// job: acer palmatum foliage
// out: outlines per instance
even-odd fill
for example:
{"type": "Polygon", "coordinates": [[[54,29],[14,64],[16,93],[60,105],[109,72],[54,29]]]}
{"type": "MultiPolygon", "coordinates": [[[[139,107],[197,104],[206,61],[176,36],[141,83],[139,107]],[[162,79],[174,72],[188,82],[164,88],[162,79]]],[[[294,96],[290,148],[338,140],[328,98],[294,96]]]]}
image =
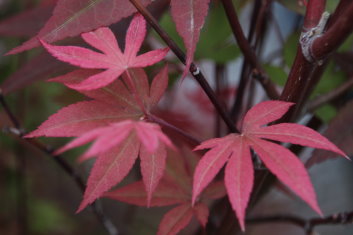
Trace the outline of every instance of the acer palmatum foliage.
{"type": "MultiPolygon", "coordinates": [[[[106,87],[95,90],[85,90],[79,91],[94,100],[85,101],[65,107],[52,116],[34,131],[30,133],[25,137],[47,136],[52,137],[67,137],[74,136],[78,138],[57,151],[59,153],[86,143],[95,140],[94,144],[81,158],[81,161],[93,156],[98,156],[89,177],[83,200],[78,210],[79,212],[99,197],[106,191],[121,181],[131,169],[136,159],[140,155],[143,180],[147,194],[147,203],[151,201],[152,194],[162,175],[165,167],[166,147],[173,147],[169,139],[163,133],[158,125],[144,121],[145,116],[151,113],[162,96],[167,86],[168,80],[167,67],[164,67],[155,77],[150,87],[145,72],[141,69],[130,69],[128,78],[124,75],[125,79],[132,79],[135,88],[143,102],[143,108],[120,79],[116,80],[106,87]]],[[[96,70],[78,70],[51,80],[70,86],[83,80],[97,72],[96,70]]]]}
{"type": "Polygon", "coordinates": [[[245,211],[249,200],[253,185],[254,177],[254,171],[250,149],[254,150],[265,165],[274,175],[307,203],[318,213],[323,215],[317,203],[316,195],[307,172],[303,164],[294,154],[284,147],[264,139],[286,142],[333,151],[343,156],[347,156],[328,140],[315,131],[307,127],[298,124],[288,123],[284,123],[267,126],[264,126],[282,117],[294,103],[279,101],[266,101],[255,106],[247,112],[243,120],[240,134],[230,134],[221,138],[216,138],[205,141],[200,145],[195,148],[195,150],[210,149],[203,157],[198,164],[194,173],[193,192],[192,201],[196,204],[199,195],[202,191],[214,178],[224,165],[227,163],[225,170],[225,184],[230,202],[235,212],[242,230],[245,230],[245,211]]]}
{"type": "Polygon", "coordinates": [[[140,14],[136,14],[129,27],[126,36],[124,53],[121,51],[117,41],[112,31],[108,28],[99,28],[92,32],[84,33],[81,35],[85,42],[104,53],[103,54],[89,49],[75,46],[53,46],[41,40],[42,45],[47,49],[49,53],[60,60],[82,68],[95,69],[106,69],[102,72],[86,78],[83,82],[69,86],[74,89],[85,90],[90,90],[100,88],[106,86],[119,77],[130,68],[141,68],[152,65],[162,60],[166,55],[169,49],[168,48],[151,51],[141,55],[137,55],[138,52],[146,35],[146,22],[140,14]]]}
{"type": "Polygon", "coordinates": [[[186,50],[187,48],[186,66],[183,75],[185,77],[192,62],[196,48],[197,43],[199,40],[200,32],[204,24],[208,11],[209,4],[210,0],[171,0],[171,13],[175,22],[177,30],[179,34],[183,39],[186,50]]]}
{"type": "MultiPolygon", "coordinates": [[[[169,152],[168,155],[166,170],[155,191],[149,206],[155,207],[176,205],[173,209],[169,210],[163,217],[159,224],[158,235],[171,234],[176,234],[190,223],[192,217],[196,217],[199,223],[205,228],[208,220],[209,211],[207,204],[211,201],[222,197],[226,194],[223,182],[217,181],[210,184],[200,197],[200,199],[193,207],[191,202],[192,178],[192,173],[199,157],[193,153],[183,148],[176,152],[169,152]]],[[[146,201],[147,195],[142,182],[136,182],[104,194],[104,196],[114,200],[120,201],[139,206],[147,206],[146,201]]]]}

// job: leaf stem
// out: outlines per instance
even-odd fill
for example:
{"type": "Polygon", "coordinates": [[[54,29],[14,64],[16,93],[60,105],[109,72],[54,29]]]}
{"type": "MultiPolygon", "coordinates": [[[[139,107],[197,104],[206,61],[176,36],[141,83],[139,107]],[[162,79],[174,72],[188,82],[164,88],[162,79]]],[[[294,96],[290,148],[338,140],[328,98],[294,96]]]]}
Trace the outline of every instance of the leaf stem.
{"type": "MultiPolygon", "coordinates": [[[[202,73],[198,67],[193,63],[192,63],[189,70],[193,77],[198,82],[209,98],[212,103],[215,107],[219,114],[222,118],[231,132],[239,133],[233,122],[217,98],[214,92],[210,86],[202,73]]],[[[174,53],[179,59],[184,65],[186,61],[185,54],[178,46],[170,37],[160,26],[158,22],[150,13],[140,2],[139,0],[129,0],[136,8],[145,18],[152,27],[159,35],[174,53]]]]}
{"type": "Polygon", "coordinates": [[[154,122],[163,126],[181,135],[187,139],[195,146],[202,144],[200,143],[202,142],[195,137],[181,129],[175,126],[160,118],[152,114],[147,114],[146,117],[148,121],[154,122]]]}
{"type": "Polygon", "coordinates": [[[268,96],[272,99],[278,99],[279,95],[274,85],[266,74],[261,65],[258,61],[256,56],[244,34],[238,19],[238,17],[233,4],[231,0],[222,0],[223,5],[230,25],[233,32],[235,38],[242,52],[243,52],[244,58],[250,65],[252,69],[252,73],[256,76],[253,77],[259,78],[258,79],[265,90],[268,96]]]}

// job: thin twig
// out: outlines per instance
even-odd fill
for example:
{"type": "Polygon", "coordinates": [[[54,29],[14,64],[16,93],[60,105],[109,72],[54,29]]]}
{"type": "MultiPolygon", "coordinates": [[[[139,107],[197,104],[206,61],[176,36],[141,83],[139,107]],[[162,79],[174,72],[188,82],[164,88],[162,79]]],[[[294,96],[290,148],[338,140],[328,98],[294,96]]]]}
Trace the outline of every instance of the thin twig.
{"type": "Polygon", "coordinates": [[[20,125],[19,122],[9,107],[7,103],[4,98],[1,88],[0,89],[0,102],[6,113],[12,123],[15,128],[20,129],[20,125]]]}
{"type": "Polygon", "coordinates": [[[200,145],[201,141],[199,140],[195,137],[179,128],[158,117],[154,115],[150,114],[147,114],[146,116],[147,120],[157,123],[181,135],[187,139],[195,146],[200,145]]]}
{"type": "Polygon", "coordinates": [[[311,234],[316,226],[323,225],[334,225],[353,224],[353,212],[343,212],[341,213],[333,214],[329,216],[322,218],[321,217],[317,218],[313,218],[308,220],[300,217],[284,215],[277,215],[265,217],[250,218],[245,221],[250,224],[274,223],[290,223],[298,226],[303,228],[306,234],[311,234]]]}
{"type": "Polygon", "coordinates": [[[342,95],[351,88],[352,88],[353,84],[353,77],[346,82],[340,86],[333,90],[325,94],[318,97],[312,101],[308,103],[308,108],[306,109],[310,112],[312,112],[323,105],[337,98],[342,95]]]}
{"type": "MultiPolygon", "coordinates": [[[[225,65],[223,64],[219,64],[217,63],[215,67],[215,74],[214,79],[215,77],[216,93],[217,96],[221,101],[223,104],[222,95],[221,93],[223,88],[226,87],[224,83],[226,82],[225,79],[225,65]]],[[[219,116],[217,112],[215,110],[215,122],[214,137],[219,137],[221,136],[222,128],[221,121],[219,116]]],[[[224,105],[225,108],[228,106],[224,105]]]]}
{"type": "MultiPolygon", "coordinates": [[[[41,143],[34,139],[26,138],[22,138],[26,133],[24,129],[22,129],[20,123],[9,107],[4,97],[0,91],[0,103],[4,110],[7,116],[8,116],[14,127],[4,127],[3,131],[11,133],[20,138],[24,141],[30,144],[38,149],[42,152],[50,156],[74,181],[79,188],[82,193],[85,191],[85,184],[83,180],[77,172],[72,168],[68,162],[59,155],[53,155],[54,149],[41,143]]],[[[100,206],[98,202],[90,204],[90,207],[97,218],[104,226],[107,231],[109,235],[117,235],[118,231],[114,224],[103,214],[100,206]]]]}
{"type": "MultiPolygon", "coordinates": [[[[248,60],[243,59],[243,61],[241,73],[237,91],[234,102],[230,112],[232,118],[236,123],[241,115],[241,111],[245,111],[241,109],[245,92],[248,82],[249,79],[247,79],[250,72],[249,64],[248,60]]],[[[262,0],[256,0],[254,3],[251,19],[251,22],[249,31],[247,39],[248,42],[251,43],[255,34],[256,25],[258,21],[257,20],[262,3],[262,0]]]]}
{"type": "MultiPolygon", "coordinates": [[[[233,122],[221,104],[218,100],[214,92],[210,86],[199,68],[193,63],[192,63],[189,70],[191,74],[194,78],[200,85],[205,92],[216,109],[228,127],[231,132],[239,133],[233,122]]],[[[160,26],[158,22],[146,8],[141,4],[139,0],[129,0],[135,6],[139,13],[143,15],[146,20],[159,35],[174,53],[184,65],[186,60],[185,54],[179,47],[170,37],[160,26]]]]}
{"type": "Polygon", "coordinates": [[[266,74],[261,65],[258,61],[256,55],[252,49],[244,34],[238,19],[238,17],[233,4],[232,0],[222,0],[226,14],[235,38],[244,56],[244,59],[247,60],[253,69],[252,73],[259,75],[255,77],[261,77],[260,82],[264,88],[268,96],[272,99],[278,99],[279,95],[274,85],[266,74]]]}

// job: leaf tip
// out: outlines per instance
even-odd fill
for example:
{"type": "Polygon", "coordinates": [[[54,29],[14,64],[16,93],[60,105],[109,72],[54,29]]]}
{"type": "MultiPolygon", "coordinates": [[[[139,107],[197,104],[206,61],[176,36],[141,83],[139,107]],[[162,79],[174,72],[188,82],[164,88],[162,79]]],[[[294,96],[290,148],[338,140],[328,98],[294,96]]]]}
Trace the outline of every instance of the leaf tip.
{"type": "Polygon", "coordinates": [[[76,210],[75,214],[76,214],[80,213],[83,209],[84,210],[87,205],[88,204],[83,201],[80,205],[78,209],[76,210]]]}

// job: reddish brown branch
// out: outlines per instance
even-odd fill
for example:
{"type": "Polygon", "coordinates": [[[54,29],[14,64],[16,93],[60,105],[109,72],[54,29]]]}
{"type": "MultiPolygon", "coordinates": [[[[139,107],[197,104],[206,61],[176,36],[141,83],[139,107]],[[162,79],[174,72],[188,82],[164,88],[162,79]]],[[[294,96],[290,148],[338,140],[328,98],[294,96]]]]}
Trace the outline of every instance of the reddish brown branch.
{"type": "Polygon", "coordinates": [[[246,220],[246,222],[250,224],[271,223],[290,223],[298,226],[303,228],[307,234],[312,234],[313,231],[316,226],[323,225],[335,225],[352,224],[353,222],[353,212],[344,212],[335,214],[322,218],[313,218],[308,220],[298,217],[294,216],[282,215],[278,215],[266,217],[251,218],[246,220]]]}
{"type": "Polygon", "coordinates": [[[201,144],[201,141],[199,140],[195,137],[181,129],[175,126],[160,118],[152,114],[148,114],[146,117],[149,121],[157,123],[179,134],[188,140],[193,146],[193,147],[197,146],[201,144]]]}
{"type": "MultiPolygon", "coordinates": [[[[234,103],[230,111],[232,119],[236,122],[237,122],[242,113],[241,112],[242,110],[241,109],[243,102],[244,96],[249,80],[248,78],[250,71],[249,61],[244,59],[243,61],[241,73],[240,78],[240,80],[238,84],[237,91],[235,98],[234,103]]],[[[255,34],[256,26],[258,21],[260,9],[263,7],[262,4],[262,0],[256,0],[254,3],[251,19],[251,22],[247,40],[250,45],[252,41],[255,34]]],[[[238,22],[236,22],[232,24],[236,27],[237,23],[238,22]]],[[[239,30],[234,29],[233,32],[235,32],[239,31],[239,30]]],[[[235,33],[233,34],[236,35],[235,33]]]]}
{"type": "Polygon", "coordinates": [[[329,28],[322,36],[317,38],[313,43],[311,51],[312,51],[312,57],[319,61],[325,58],[338,48],[353,31],[353,2],[351,2],[344,11],[340,15],[332,24],[329,28]]]}
{"type": "MultiPolygon", "coordinates": [[[[299,43],[296,56],[283,91],[280,98],[282,100],[297,103],[287,114],[281,121],[290,121],[294,120],[300,111],[302,107],[302,103],[304,102],[304,97],[308,95],[305,91],[310,83],[314,83],[312,80],[313,75],[318,67],[317,63],[312,63],[307,60],[304,55],[302,49],[301,45],[299,43]]],[[[307,11],[305,16],[304,23],[302,31],[304,33],[309,31],[318,25],[325,8],[326,0],[311,0],[307,7],[307,11]]]]}
{"type": "MultiPolygon", "coordinates": [[[[329,21],[327,33],[320,34],[314,38],[307,49],[306,54],[309,55],[309,61],[303,54],[302,50],[303,46],[298,48],[297,55],[288,79],[280,99],[297,103],[297,104],[282,121],[287,121],[294,120],[298,115],[307,99],[320,79],[326,65],[328,56],[336,49],[340,46],[353,30],[353,26],[351,23],[353,20],[353,4],[351,1],[341,0],[335,12],[329,21]]],[[[309,31],[315,28],[321,17],[319,19],[320,11],[323,11],[325,2],[324,0],[312,0],[309,3],[304,25],[303,32],[309,31]],[[313,19],[316,19],[316,25],[313,19]]]]}

